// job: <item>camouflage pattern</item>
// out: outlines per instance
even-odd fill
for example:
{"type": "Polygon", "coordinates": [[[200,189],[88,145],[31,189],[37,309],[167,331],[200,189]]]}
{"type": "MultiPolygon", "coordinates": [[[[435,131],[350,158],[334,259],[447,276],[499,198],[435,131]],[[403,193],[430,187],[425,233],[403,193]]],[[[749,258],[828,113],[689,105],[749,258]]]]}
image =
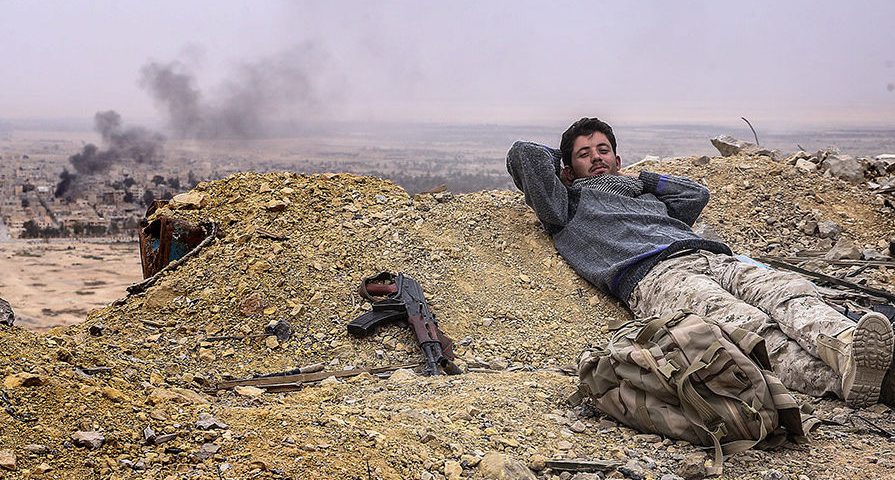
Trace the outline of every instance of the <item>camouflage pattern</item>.
{"type": "Polygon", "coordinates": [[[744,263],[731,256],[699,251],[662,261],[636,286],[629,300],[629,306],[636,317],[642,318],[680,309],[685,309],[716,322],[729,334],[737,327],[764,337],[773,370],[783,383],[791,389],[815,396],[830,394],[843,398],[841,380],[832,368],[817,358],[817,337],[822,334],[834,336],[854,327],[854,323],[825,304],[820,298],[814,285],[800,276],[789,272],[768,269],[744,263]]]}
{"type": "Polygon", "coordinates": [[[622,326],[603,349],[584,351],[578,366],[581,391],[592,398],[596,408],[638,431],[655,433],[716,449],[711,474],[720,475],[723,455],[743,451],[761,442],[765,446],[774,446],[785,437],[782,427],[791,435],[801,436],[817,423],[813,417],[802,417],[792,395],[768,369],[770,365],[761,337],[752,332],[732,327],[729,332],[693,313],[673,311],[663,315],[637,319],[622,326]]]}

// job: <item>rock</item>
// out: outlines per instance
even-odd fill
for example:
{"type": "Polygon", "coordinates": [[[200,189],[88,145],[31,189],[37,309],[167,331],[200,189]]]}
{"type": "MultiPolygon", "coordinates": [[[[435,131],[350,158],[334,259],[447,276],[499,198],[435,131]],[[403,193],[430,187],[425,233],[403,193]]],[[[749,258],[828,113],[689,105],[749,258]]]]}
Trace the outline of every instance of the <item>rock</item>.
{"type": "Polygon", "coordinates": [[[482,459],[477,467],[483,478],[498,480],[536,480],[535,476],[525,464],[507,455],[496,452],[488,452],[482,459]]]}
{"type": "Polygon", "coordinates": [[[212,457],[220,450],[220,446],[212,443],[204,443],[200,448],[196,454],[196,457],[201,461],[207,460],[212,457]]]}
{"type": "Polygon", "coordinates": [[[27,444],[24,448],[28,453],[35,455],[45,455],[50,452],[47,446],[40,444],[27,444]]]}
{"type": "Polygon", "coordinates": [[[11,306],[8,302],[1,298],[0,299],[0,325],[12,326],[14,322],[15,316],[11,306]]]}
{"type": "Polygon", "coordinates": [[[180,209],[199,209],[207,205],[208,201],[204,194],[199,192],[191,191],[190,192],[182,193],[174,196],[168,205],[170,208],[175,210],[180,209]]]}
{"type": "Polygon", "coordinates": [[[685,456],[677,470],[676,474],[687,480],[699,480],[705,478],[707,471],[705,466],[706,456],[702,453],[692,453],[685,456]]]}
{"type": "Polygon", "coordinates": [[[589,473],[581,472],[576,474],[569,479],[572,480],[603,480],[603,475],[596,473],[589,473]]]}
{"type": "Polygon", "coordinates": [[[105,438],[102,433],[94,431],[77,431],[71,435],[72,443],[76,446],[88,448],[95,450],[100,448],[105,443],[105,438]]]}
{"type": "Polygon", "coordinates": [[[502,357],[496,357],[489,361],[488,365],[490,369],[495,370],[506,370],[509,366],[509,361],[502,357]]]}
{"type": "Polygon", "coordinates": [[[528,466],[532,471],[539,472],[545,469],[546,465],[547,457],[541,454],[533,454],[529,459],[528,466]]]}
{"type": "Polygon", "coordinates": [[[830,260],[853,259],[857,260],[861,258],[861,251],[849,239],[842,237],[824,256],[824,258],[830,260]]]}
{"type": "Polygon", "coordinates": [[[785,474],[775,469],[769,469],[760,473],[763,480],[782,480],[786,478],[785,474]]]}
{"type": "Polygon", "coordinates": [[[228,425],[220,421],[212,415],[207,413],[200,413],[198,419],[195,424],[196,427],[203,430],[218,429],[227,429],[230,427],[228,425]]]}
{"type": "Polygon", "coordinates": [[[708,165],[710,162],[710,157],[703,155],[693,160],[693,164],[696,166],[701,166],[708,165]]]}
{"type": "Polygon", "coordinates": [[[16,470],[16,461],[17,459],[15,453],[10,449],[2,449],[0,452],[0,468],[12,471],[16,470]]]}
{"type": "Polygon", "coordinates": [[[677,475],[673,474],[664,474],[658,479],[661,480],[686,480],[681,477],[677,475]]]}
{"type": "Polygon", "coordinates": [[[264,205],[265,210],[273,212],[281,212],[285,210],[287,206],[285,202],[278,200],[271,200],[264,205]]]}
{"type": "Polygon", "coordinates": [[[123,392],[115,388],[111,387],[105,387],[101,390],[103,397],[104,397],[113,402],[119,403],[125,401],[127,398],[123,392]]]}
{"type": "Polygon", "coordinates": [[[261,395],[265,393],[266,390],[252,386],[237,386],[233,388],[235,392],[240,395],[250,397],[256,397],[261,395]]]}
{"type": "Polygon", "coordinates": [[[270,349],[275,349],[279,347],[279,341],[278,341],[276,336],[270,335],[272,336],[267,336],[265,339],[265,345],[270,349]]]}
{"type": "Polygon", "coordinates": [[[38,375],[25,372],[7,376],[3,382],[4,387],[9,389],[23,387],[34,387],[43,385],[43,379],[38,375]]]}
{"type": "Polygon", "coordinates": [[[795,168],[799,171],[805,173],[811,173],[817,171],[817,165],[810,161],[806,159],[797,159],[795,162],[795,168]]]}
{"type": "Polygon", "coordinates": [[[397,369],[389,378],[389,382],[403,382],[411,380],[417,377],[416,373],[409,369],[397,369]]]}
{"type": "Polygon", "coordinates": [[[713,146],[718,149],[722,156],[726,157],[738,154],[744,149],[748,147],[754,147],[755,145],[751,143],[739,140],[729,135],[721,135],[710,140],[713,146]]]}
{"type": "Polygon", "coordinates": [[[41,475],[45,474],[50,471],[54,468],[48,464],[44,462],[36,466],[34,469],[37,473],[41,475]]]}
{"type": "Polygon", "coordinates": [[[847,155],[830,155],[825,158],[822,164],[830,174],[854,184],[861,183],[864,179],[864,169],[860,161],[854,157],[847,155]]]}
{"type": "Polygon", "coordinates": [[[577,421],[576,421],[569,427],[573,432],[577,433],[581,433],[585,432],[587,428],[585,424],[579,420],[577,421]]]}
{"type": "Polygon", "coordinates": [[[160,309],[168,306],[179,294],[167,286],[154,286],[145,293],[144,307],[152,310],[160,309]]]}
{"type": "Polygon", "coordinates": [[[443,473],[446,479],[447,480],[458,480],[462,477],[463,468],[459,462],[453,460],[449,460],[444,463],[443,473]]]}
{"type": "Polygon", "coordinates": [[[808,235],[813,235],[816,231],[818,227],[817,222],[813,221],[806,221],[801,228],[802,232],[808,235]]]}
{"type": "Polygon", "coordinates": [[[874,249],[870,248],[862,250],[861,255],[864,260],[888,260],[889,258],[888,256],[874,249]]]}
{"type": "Polygon", "coordinates": [[[818,222],[817,227],[817,233],[819,237],[823,239],[828,238],[834,239],[838,237],[841,232],[841,227],[833,221],[826,220],[818,222]]]}

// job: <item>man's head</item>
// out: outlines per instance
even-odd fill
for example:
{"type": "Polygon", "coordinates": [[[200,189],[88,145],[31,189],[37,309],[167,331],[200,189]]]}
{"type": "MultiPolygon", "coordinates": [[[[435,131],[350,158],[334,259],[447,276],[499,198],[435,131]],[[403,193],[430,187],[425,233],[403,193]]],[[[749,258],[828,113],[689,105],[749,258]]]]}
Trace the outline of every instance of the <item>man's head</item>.
{"type": "Polygon", "coordinates": [[[597,118],[582,118],[570,126],[562,135],[560,146],[564,167],[564,175],[572,179],[590,177],[603,174],[618,174],[621,164],[621,159],[616,153],[617,143],[611,126],[597,118]]]}

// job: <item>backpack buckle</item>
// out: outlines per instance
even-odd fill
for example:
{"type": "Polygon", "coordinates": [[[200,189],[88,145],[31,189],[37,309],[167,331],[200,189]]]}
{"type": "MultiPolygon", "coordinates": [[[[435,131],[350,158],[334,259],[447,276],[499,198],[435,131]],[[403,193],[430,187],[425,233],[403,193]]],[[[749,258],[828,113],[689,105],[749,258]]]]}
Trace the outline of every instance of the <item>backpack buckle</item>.
{"type": "Polygon", "coordinates": [[[670,380],[675,372],[679,371],[679,368],[671,362],[669,361],[657,369],[667,379],[665,380],[670,380]]]}

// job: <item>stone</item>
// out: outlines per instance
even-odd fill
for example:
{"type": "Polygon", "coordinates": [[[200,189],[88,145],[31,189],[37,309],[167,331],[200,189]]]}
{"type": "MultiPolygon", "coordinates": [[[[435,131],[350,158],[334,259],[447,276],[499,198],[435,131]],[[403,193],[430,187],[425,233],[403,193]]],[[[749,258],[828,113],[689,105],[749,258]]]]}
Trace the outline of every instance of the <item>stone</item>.
{"type": "Polygon", "coordinates": [[[414,379],[417,375],[413,370],[407,369],[397,369],[389,378],[389,382],[403,382],[414,379]]]}
{"type": "Polygon", "coordinates": [[[200,413],[198,419],[195,424],[196,427],[203,430],[218,429],[227,429],[230,427],[228,425],[220,421],[212,415],[207,413],[200,413]]]}
{"type": "Polygon", "coordinates": [[[479,472],[483,478],[498,480],[536,480],[536,476],[532,472],[525,464],[515,459],[508,455],[497,452],[488,452],[482,459],[478,466],[479,472]]]}
{"type": "Polygon", "coordinates": [[[274,349],[278,348],[280,344],[276,336],[270,335],[272,336],[267,336],[265,339],[265,345],[270,349],[274,349]]]}
{"type": "Polygon", "coordinates": [[[706,456],[702,453],[692,453],[685,456],[677,470],[677,475],[678,475],[686,480],[701,480],[708,474],[705,466],[706,456]]]}
{"type": "Polygon", "coordinates": [[[204,443],[200,448],[196,454],[197,458],[202,461],[206,460],[212,457],[220,450],[220,446],[212,443],[204,443]]]}
{"type": "Polygon", "coordinates": [[[105,438],[102,433],[94,431],[77,431],[71,435],[72,443],[76,446],[93,449],[93,450],[98,449],[105,443],[105,438]]]}
{"type": "Polygon", "coordinates": [[[602,480],[603,478],[602,474],[594,473],[581,472],[577,473],[570,478],[570,480],[602,480]]]}
{"type": "Polygon", "coordinates": [[[546,461],[548,460],[546,456],[538,453],[532,455],[529,459],[528,464],[529,469],[536,472],[540,472],[546,468],[546,461]]]}
{"type": "Polygon", "coordinates": [[[118,403],[125,401],[127,398],[123,392],[115,388],[111,387],[105,387],[101,389],[102,396],[113,402],[118,403]]]}
{"type": "Polygon", "coordinates": [[[755,146],[754,144],[740,140],[728,135],[721,135],[710,140],[713,146],[718,149],[722,156],[726,157],[739,154],[742,150],[750,146],[755,146]]]}
{"type": "Polygon", "coordinates": [[[804,173],[811,173],[817,171],[817,165],[810,161],[806,159],[797,159],[795,162],[795,167],[797,171],[804,173]]]}
{"type": "Polygon", "coordinates": [[[853,259],[857,260],[861,258],[861,252],[853,242],[843,236],[824,256],[824,258],[830,260],[853,259]]]}
{"type": "Polygon", "coordinates": [[[763,480],[782,480],[786,478],[786,475],[782,472],[778,470],[774,469],[769,469],[760,473],[763,480]]]}
{"type": "Polygon", "coordinates": [[[817,225],[817,234],[821,239],[829,238],[834,239],[838,237],[841,232],[841,227],[836,223],[832,221],[827,220],[823,221],[819,221],[817,225]]]}
{"type": "Polygon", "coordinates": [[[238,395],[249,397],[256,397],[261,395],[265,393],[265,390],[257,387],[251,386],[237,386],[233,389],[238,395]]]}
{"type": "Polygon", "coordinates": [[[207,205],[208,201],[205,195],[199,192],[191,191],[175,195],[168,204],[168,207],[175,210],[180,209],[199,209],[207,205]]]}
{"type": "Polygon", "coordinates": [[[281,212],[285,210],[287,206],[285,202],[278,200],[271,200],[264,205],[265,210],[273,212],[281,212]]]}
{"type": "Polygon", "coordinates": [[[462,476],[463,468],[460,463],[454,460],[449,460],[444,463],[443,473],[446,479],[447,480],[460,480],[461,476],[462,476]]]}
{"type": "Polygon", "coordinates": [[[864,260],[874,261],[875,260],[888,260],[889,258],[888,256],[872,248],[862,250],[861,255],[864,260]]]}
{"type": "Polygon", "coordinates": [[[579,420],[577,421],[576,421],[569,427],[573,432],[577,433],[581,433],[585,432],[587,428],[585,424],[579,420]]]}
{"type": "Polygon", "coordinates": [[[701,166],[708,165],[710,162],[710,157],[703,155],[693,160],[693,164],[696,166],[701,166]]]}
{"type": "Polygon", "coordinates": [[[0,298],[0,325],[12,326],[15,320],[15,316],[12,308],[10,304],[4,299],[0,298]]]}
{"type": "Polygon", "coordinates": [[[822,164],[830,174],[854,184],[861,183],[864,179],[864,168],[860,161],[849,155],[830,155],[825,158],[822,164]]]}
{"type": "Polygon", "coordinates": [[[177,292],[166,286],[154,286],[147,291],[145,295],[144,306],[145,308],[154,310],[163,308],[168,306],[175,298],[179,296],[177,292]]]}
{"type": "Polygon", "coordinates": [[[27,444],[24,448],[28,453],[35,455],[45,455],[49,453],[49,449],[46,445],[38,444],[27,444]]]}
{"type": "Polygon", "coordinates": [[[16,470],[16,462],[17,458],[13,450],[9,449],[2,449],[0,452],[0,468],[12,471],[16,470]]]}
{"type": "Polygon", "coordinates": [[[43,379],[38,375],[25,372],[22,372],[17,374],[9,375],[4,379],[3,384],[4,387],[9,389],[23,387],[34,387],[43,385],[43,379]]]}

